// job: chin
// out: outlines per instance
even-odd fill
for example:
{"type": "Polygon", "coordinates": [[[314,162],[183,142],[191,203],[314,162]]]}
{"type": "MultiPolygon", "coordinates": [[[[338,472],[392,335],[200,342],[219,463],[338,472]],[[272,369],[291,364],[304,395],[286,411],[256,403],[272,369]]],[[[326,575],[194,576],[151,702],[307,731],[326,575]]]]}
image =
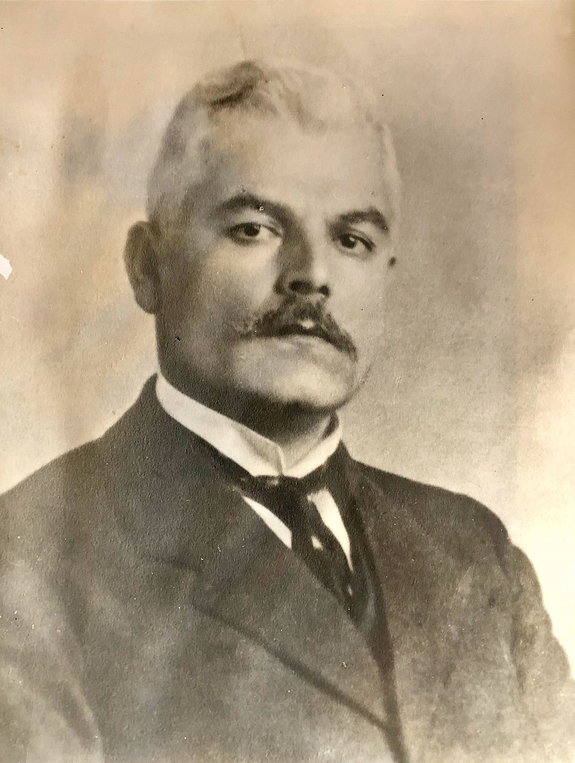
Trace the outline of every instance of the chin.
{"type": "Polygon", "coordinates": [[[343,406],[354,394],[357,388],[355,381],[317,370],[313,373],[287,373],[264,379],[258,379],[259,383],[249,384],[250,390],[255,396],[281,406],[295,406],[299,408],[317,412],[332,412],[343,406]]]}
{"type": "Polygon", "coordinates": [[[236,354],[232,365],[235,384],[249,394],[275,404],[290,406],[295,405],[317,411],[334,411],[346,403],[353,396],[359,385],[361,377],[357,361],[323,342],[290,341],[282,342],[268,340],[267,342],[252,342],[242,348],[242,352],[236,354]]]}

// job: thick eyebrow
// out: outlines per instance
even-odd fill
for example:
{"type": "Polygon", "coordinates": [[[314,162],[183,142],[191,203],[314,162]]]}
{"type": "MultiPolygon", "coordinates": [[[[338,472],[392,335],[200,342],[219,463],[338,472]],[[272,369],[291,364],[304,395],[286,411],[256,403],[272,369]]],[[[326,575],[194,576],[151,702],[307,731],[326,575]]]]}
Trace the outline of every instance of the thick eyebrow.
{"type": "Polygon", "coordinates": [[[251,209],[262,213],[267,214],[280,220],[284,220],[289,216],[288,212],[284,206],[246,192],[235,195],[221,203],[217,209],[217,213],[222,214],[247,209],[251,209]]]}
{"type": "Polygon", "coordinates": [[[365,210],[357,210],[342,214],[338,216],[337,223],[351,225],[361,223],[370,223],[385,233],[389,233],[389,226],[386,218],[376,207],[371,207],[365,210]]]}
{"type": "MultiPolygon", "coordinates": [[[[218,208],[217,212],[221,214],[246,209],[250,209],[267,214],[281,221],[285,220],[291,217],[287,209],[282,205],[247,192],[235,195],[223,202],[218,208]]],[[[355,210],[337,215],[334,225],[351,225],[361,223],[370,223],[385,233],[389,233],[389,226],[386,217],[375,207],[370,207],[364,210],[355,210]]]]}

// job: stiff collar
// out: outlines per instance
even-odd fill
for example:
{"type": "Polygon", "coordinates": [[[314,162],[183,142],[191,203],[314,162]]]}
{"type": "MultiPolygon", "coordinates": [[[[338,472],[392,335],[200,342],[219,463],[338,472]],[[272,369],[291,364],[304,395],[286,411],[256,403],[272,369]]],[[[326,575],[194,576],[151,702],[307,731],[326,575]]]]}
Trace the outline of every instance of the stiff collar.
{"type": "Polygon", "coordinates": [[[310,473],[323,464],[336,451],[341,439],[341,425],[336,415],[326,435],[314,448],[292,467],[286,468],[282,451],[279,445],[237,422],[185,395],[170,384],[161,373],[157,373],[156,394],[160,404],[167,414],[254,476],[266,475],[271,476],[283,475],[300,478],[310,473]]]}

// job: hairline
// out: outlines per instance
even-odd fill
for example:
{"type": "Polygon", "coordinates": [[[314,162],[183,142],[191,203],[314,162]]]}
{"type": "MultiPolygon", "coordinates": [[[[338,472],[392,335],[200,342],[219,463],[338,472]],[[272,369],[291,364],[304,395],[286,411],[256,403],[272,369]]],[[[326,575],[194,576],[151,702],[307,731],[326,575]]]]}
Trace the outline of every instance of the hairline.
{"type": "MultiPolygon", "coordinates": [[[[222,116],[238,120],[246,117],[290,123],[305,134],[321,134],[333,130],[356,127],[366,129],[374,133],[381,150],[381,162],[385,185],[389,193],[391,211],[390,218],[398,217],[398,200],[393,198],[400,192],[400,183],[390,131],[384,120],[376,119],[367,99],[362,99],[355,83],[350,83],[351,97],[347,100],[361,112],[361,118],[352,110],[352,115],[346,114],[343,119],[332,107],[320,119],[308,105],[309,114],[303,115],[303,109],[296,109],[280,97],[281,110],[271,99],[262,103],[252,96],[259,94],[260,79],[251,87],[221,98],[211,100],[202,93],[208,78],[204,78],[182,97],[164,133],[161,148],[150,174],[148,185],[147,209],[149,220],[160,231],[179,223],[186,212],[191,194],[207,178],[197,169],[212,148],[213,137],[222,116]],[[184,142],[183,156],[179,161],[170,163],[167,149],[170,137],[184,142]],[[191,162],[188,150],[195,141],[195,167],[190,167],[191,162]],[[167,169],[172,169],[168,182],[161,176],[167,169]],[[167,205],[165,198],[169,195],[173,197],[167,205]],[[190,130],[191,122],[195,122],[195,130],[190,130]],[[182,182],[178,190],[178,179],[182,182]]],[[[303,85],[296,92],[297,99],[306,97],[306,78],[320,77],[331,88],[335,80],[333,73],[300,65],[294,70],[304,75],[303,85]]],[[[253,62],[243,62],[236,67],[253,65],[253,62]]],[[[280,69],[280,75],[293,70],[290,65],[285,71],[280,69]]]]}

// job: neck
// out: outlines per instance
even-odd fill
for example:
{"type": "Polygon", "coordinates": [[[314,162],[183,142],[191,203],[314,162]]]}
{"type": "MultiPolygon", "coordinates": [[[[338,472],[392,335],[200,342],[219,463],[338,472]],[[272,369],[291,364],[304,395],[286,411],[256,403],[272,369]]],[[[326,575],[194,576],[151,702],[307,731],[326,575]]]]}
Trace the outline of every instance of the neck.
{"type": "Polygon", "coordinates": [[[226,391],[211,388],[203,382],[199,382],[180,375],[162,367],[162,372],[167,380],[181,392],[208,407],[238,422],[280,446],[286,466],[291,467],[308,454],[324,437],[331,424],[333,416],[331,412],[313,410],[297,404],[284,404],[262,399],[242,392],[226,391]]]}
{"type": "Polygon", "coordinates": [[[227,415],[280,446],[286,466],[290,468],[308,454],[325,436],[332,422],[332,413],[308,411],[297,405],[282,405],[259,401],[255,401],[236,416],[223,412],[227,415]]]}

